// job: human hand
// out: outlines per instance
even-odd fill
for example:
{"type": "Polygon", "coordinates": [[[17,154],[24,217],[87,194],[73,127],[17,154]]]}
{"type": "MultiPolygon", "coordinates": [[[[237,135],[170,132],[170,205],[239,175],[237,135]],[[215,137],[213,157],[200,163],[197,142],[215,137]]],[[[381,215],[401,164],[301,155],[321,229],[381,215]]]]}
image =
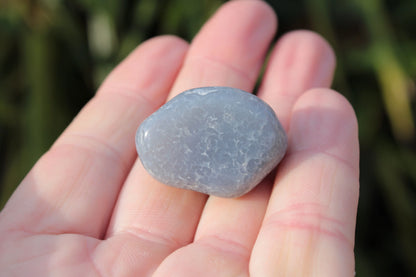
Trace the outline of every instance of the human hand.
{"type": "Polygon", "coordinates": [[[296,31],[281,37],[271,54],[258,95],[272,107],[288,133],[289,149],[275,176],[270,176],[247,195],[234,199],[225,199],[165,186],[148,175],[137,158],[134,142],[134,134],[139,123],[170,98],[186,89],[202,86],[229,86],[252,91],[276,28],[276,18],[271,9],[261,1],[240,0],[227,3],[210,19],[190,45],[172,36],[157,37],[142,44],[113,71],[102,85],[96,95],[84,108],[46,154],[39,160],[23,181],[0,214],[0,276],[7,276],[216,276],[352,276],[354,272],[354,238],[358,191],[358,152],[357,125],[353,109],[341,95],[329,89],[335,64],[333,52],[325,41],[317,35],[307,31],[296,31]]]}

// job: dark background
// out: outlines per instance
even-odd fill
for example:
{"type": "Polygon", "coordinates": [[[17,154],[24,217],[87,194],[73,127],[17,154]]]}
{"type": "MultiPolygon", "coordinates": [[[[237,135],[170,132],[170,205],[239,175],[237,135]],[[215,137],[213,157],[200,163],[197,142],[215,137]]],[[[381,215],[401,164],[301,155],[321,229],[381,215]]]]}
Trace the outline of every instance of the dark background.
{"type": "MultiPolygon", "coordinates": [[[[269,1],[279,16],[279,30],[276,39],[285,32],[299,28],[314,30],[326,37],[336,51],[338,63],[334,87],[348,98],[356,110],[360,127],[361,159],[361,189],[356,238],[357,276],[416,276],[416,154],[415,131],[416,29],[416,0],[353,0],[349,1],[333,0],[269,1]]],[[[0,208],[5,203],[14,189],[34,163],[48,148],[85,103],[92,97],[97,87],[112,68],[141,42],[152,36],[170,33],[191,40],[205,20],[225,1],[219,0],[42,0],[0,0],[0,208]]]]}

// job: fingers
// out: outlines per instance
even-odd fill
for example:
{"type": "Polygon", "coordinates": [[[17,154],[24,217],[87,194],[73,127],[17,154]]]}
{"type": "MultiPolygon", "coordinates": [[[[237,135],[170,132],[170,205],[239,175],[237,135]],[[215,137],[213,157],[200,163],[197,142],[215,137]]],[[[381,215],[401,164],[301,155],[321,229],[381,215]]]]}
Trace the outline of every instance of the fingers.
{"type": "Polygon", "coordinates": [[[84,108],[54,145],[37,163],[22,183],[5,209],[9,209],[10,218],[17,224],[23,225],[25,230],[33,232],[64,233],[79,233],[95,236],[101,236],[106,227],[119,190],[136,156],[134,141],[134,133],[139,123],[165,101],[168,92],[178,71],[187,48],[186,43],[174,37],[161,37],[146,42],[136,50],[112,72],[97,94],[84,108]],[[27,218],[28,213],[31,217],[27,218]]]}
{"type": "Polygon", "coordinates": [[[263,197],[271,187],[272,180],[274,179],[270,178],[265,181],[266,183],[257,187],[247,195],[234,199],[227,199],[214,197],[210,197],[203,212],[195,237],[194,242],[178,250],[166,259],[158,270],[156,276],[249,276],[249,261],[252,247],[262,220],[267,203],[263,197]]]}
{"type": "MultiPolygon", "coordinates": [[[[198,86],[211,85],[226,85],[250,90],[253,86],[264,56],[275,31],[276,20],[273,13],[267,5],[259,1],[233,1],[224,5],[205,25],[192,43],[190,49],[170,96],[172,97],[183,90],[198,86]]],[[[111,242],[114,237],[129,235],[131,239],[154,242],[154,246],[165,245],[165,253],[159,257],[159,263],[169,254],[176,249],[192,241],[201,212],[206,200],[206,196],[199,193],[168,187],[156,181],[147,174],[139,162],[137,162],[123,188],[109,228],[107,236],[111,242]]],[[[156,260],[148,261],[136,255],[137,265],[143,261],[150,267],[150,271],[157,266],[156,260]]]]}
{"type": "MultiPolygon", "coordinates": [[[[270,175],[255,190],[240,198],[234,199],[226,199],[212,196],[208,199],[202,214],[193,243],[177,251],[167,258],[157,272],[162,276],[168,276],[168,272],[173,272],[180,276],[188,272],[194,272],[199,275],[206,276],[248,276],[250,255],[265,213],[274,177],[270,175]],[[215,266],[205,260],[221,261],[215,266]],[[192,263],[180,261],[188,261],[187,257],[193,257],[192,263]]],[[[292,101],[301,95],[305,90],[317,85],[330,85],[321,83],[321,79],[331,79],[334,67],[333,52],[326,42],[319,36],[310,32],[303,31],[290,33],[277,43],[263,81],[261,91],[261,96],[278,111],[282,105],[287,105],[279,115],[286,119],[286,125],[292,108],[289,103],[273,102],[277,99],[291,98],[292,101]],[[319,65],[321,57],[329,57],[329,66],[325,67],[325,72],[314,71],[319,65]],[[277,83],[277,77],[288,72],[294,72],[292,80],[281,79],[282,84],[277,83]],[[289,53],[293,62],[287,63],[289,53]],[[299,74],[295,72],[301,67],[299,74]],[[304,53],[306,47],[308,54],[304,53]],[[280,54],[281,50],[286,51],[280,54]]]]}
{"type": "Polygon", "coordinates": [[[335,67],[335,57],[331,47],[324,39],[315,33],[308,31],[294,31],[283,36],[278,42],[271,55],[269,63],[258,95],[264,100],[272,106],[280,121],[287,131],[292,108],[298,97],[307,90],[316,87],[328,87],[331,85],[333,74],[335,67]]]}
{"type": "Polygon", "coordinates": [[[353,252],[355,221],[358,197],[358,143],[357,124],[354,112],[350,105],[341,95],[327,89],[315,89],[301,96],[294,107],[289,130],[290,147],[284,162],[279,168],[274,188],[262,226],[253,250],[250,268],[251,276],[354,276],[354,256],[353,252]]]}

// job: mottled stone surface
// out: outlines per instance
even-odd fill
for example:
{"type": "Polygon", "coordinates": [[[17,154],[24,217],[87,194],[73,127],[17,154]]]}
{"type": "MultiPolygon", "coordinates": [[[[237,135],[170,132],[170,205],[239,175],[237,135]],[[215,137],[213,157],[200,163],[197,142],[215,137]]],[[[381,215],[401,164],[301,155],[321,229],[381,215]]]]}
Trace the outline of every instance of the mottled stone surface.
{"type": "Polygon", "coordinates": [[[188,90],[175,97],[146,119],[140,126],[136,134],[136,145],[139,156],[145,169],[156,179],[163,183],[171,186],[193,190],[222,197],[238,197],[249,191],[259,183],[280,161],[284,156],[287,146],[287,140],[286,135],[273,110],[264,102],[254,95],[237,89],[225,87],[207,87],[188,90]]]}

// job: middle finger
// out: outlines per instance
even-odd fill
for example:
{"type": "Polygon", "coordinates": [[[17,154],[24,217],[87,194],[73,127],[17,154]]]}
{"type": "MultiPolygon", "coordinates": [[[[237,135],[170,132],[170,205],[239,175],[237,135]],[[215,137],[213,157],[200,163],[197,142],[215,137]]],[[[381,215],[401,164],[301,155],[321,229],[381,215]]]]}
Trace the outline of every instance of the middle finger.
{"type": "MultiPolygon", "coordinates": [[[[198,221],[206,200],[206,195],[191,191],[168,187],[154,180],[143,168],[137,160],[122,190],[109,227],[107,237],[116,243],[123,237],[130,239],[136,244],[123,243],[123,252],[119,252],[119,260],[123,260],[123,255],[129,255],[130,265],[134,264],[135,269],[134,273],[151,273],[161,261],[174,250],[192,241],[198,221]],[[141,249],[140,253],[133,255],[129,245],[138,245],[136,241],[145,241],[142,245],[148,249],[141,249]],[[150,253],[157,248],[158,254],[147,259],[143,259],[143,251],[150,253]],[[146,272],[140,271],[140,267],[147,268],[146,272]],[[136,263],[131,263],[133,258],[136,263]]],[[[276,21],[271,9],[261,1],[232,1],[223,6],[202,29],[193,42],[180,73],[169,97],[171,97],[186,89],[198,86],[228,86],[235,87],[250,91],[253,87],[265,54],[276,28],[276,21]]]]}

